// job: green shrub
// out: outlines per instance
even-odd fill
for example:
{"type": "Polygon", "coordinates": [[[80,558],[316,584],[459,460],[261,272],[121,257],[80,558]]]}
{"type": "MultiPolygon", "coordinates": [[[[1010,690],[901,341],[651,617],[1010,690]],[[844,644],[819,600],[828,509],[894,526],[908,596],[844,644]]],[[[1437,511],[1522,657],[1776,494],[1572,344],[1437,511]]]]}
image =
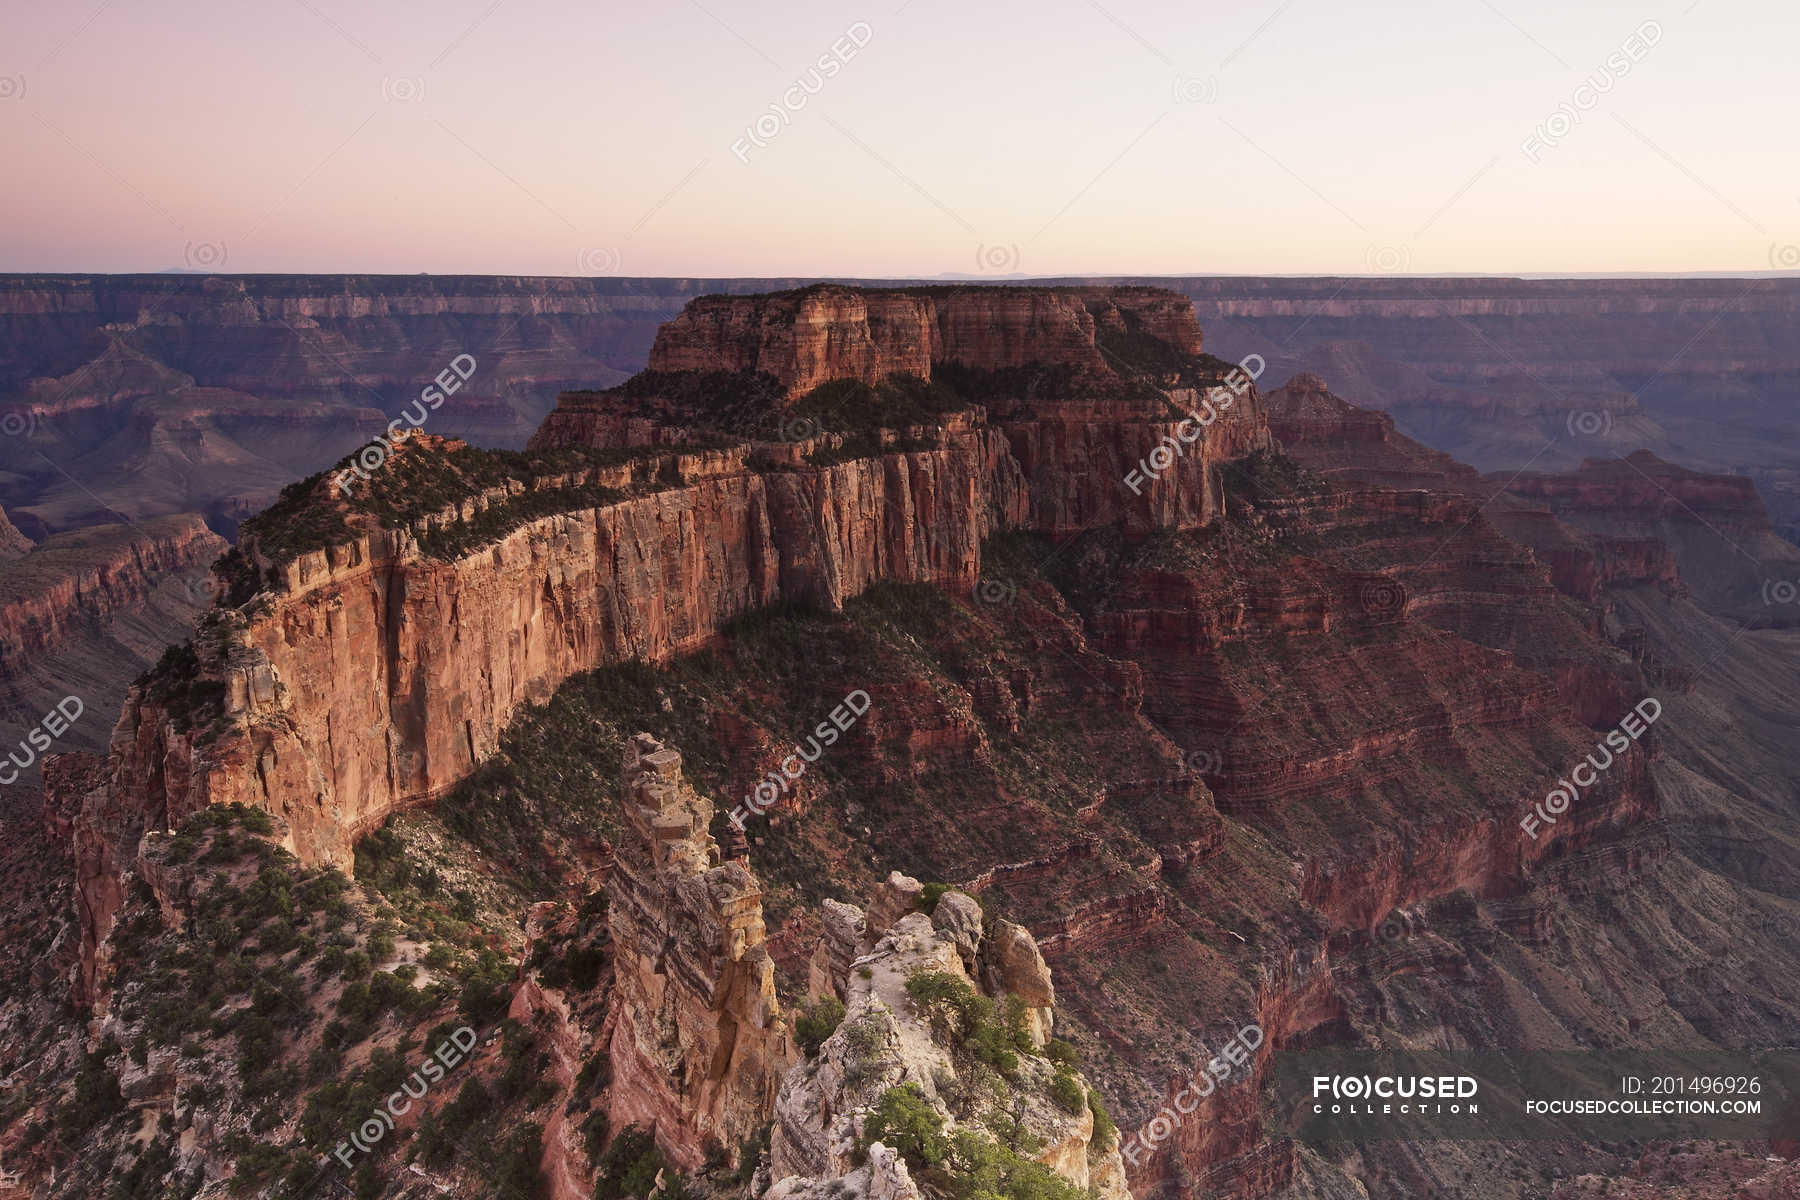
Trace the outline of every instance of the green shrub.
{"type": "Polygon", "coordinates": [[[232,861],[242,853],[242,848],[230,829],[220,829],[214,833],[211,843],[206,851],[201,857],[200,861],[205,864],[216,864],[232,861]]]}
{"type": "Polygon", "coordinates": [[[1087,1091],[1087,1104],[1093,1118],[1093,1134],[1091,1142],[1093,1148],[1103,1153],[1110,1151],[1116,1141],[1117,1128],[1097,1091],[1089,1087],[1087,1091]]]}
{"type": "Polygon", "coordinates": [[[359,980],[346,985],[339,998],[338,1011],[348,1024],[356,1028],[366,1027],[378,1013],[380,1009],[373,996],[370,985],[367,981],[359,980]]]}
{"type": "Polygon", "coordinates": [[[240,826],[247,831],[262,836],[268,836],[274,834],[275,828],[272,816],[265,810],[257,807],[241,806],[233,804],[232,808],[237,810],[236,815],[240,826]]]}
{"type": "Polygon", "coordinates": [[[116,1077],[106,1065],[106,1059],[118,1052],[118,1045],[109,1037],[98,1050],[85,1054],[75,1079],[73,1095],[59,1113],[59,1122],[67,1133],[80,1134],[102,1121],[124,1111],[126,1103],[116,1077]]]}
{"type": "Polygon", "coordinates": [[[605,952],[597,946],[579,945],[570,949],[566,958],[566,970],[570,984],[578,990],[590,990],[597,984],[605,958],[605,952]]]}
{"type": "Polygon", "coordinates": [[[502,1194],[527,1200],[538,1200],[548,1192],[548,1184],[539,1165],[542,1155],[543,1125],[536,1123],[527,1123],[515,1128],[502,1146],[491,1177],[494,1185],[502,1194]]]}
{"type": "Polygon", "coordinates": [[[885,1031],[881,1023],[871,1013],[865,1012],[846,1026],[844,1032],[845,1054],[844,1058],[845,1082],[852,1087],[858,1086],[874,1075],[880,1062],[880,1054],[885,1042],[885,1031]]]}
{"type": "Polygon", "coordinates": [[[575,1097],[584,1101],[594,1090],[607,1086],[610,1081],[610,1057],[603,1046],[583,1065],[575,1080],[575,1097]]]}
{"type": "Polygon", "coordinates": [[[280,1032],[271,1018],[254,1010],[239,1017],[235,1032],[238,1044],[240,1077],[247,1078],[277,1057],[280,1043],[280,1032]]]}
{"type": "Polygon", "coordinates": [[[930,1021],[935,1034],[940,1037],[963,1032],[991,1015],[991,1001],[978,995],[963,978],[949,971],[919,971],[908,978],[904,988],[913,1003],[930,1021]]]}
{"type": "Polygon", "coordinates": [[[968,1130],[956,1133],[947,1169],[949,1192],[958,1200],[1037,1200],[1086,1200],[1087,1194],[1074,1186],[1043,1164],[1016,1154],[990,1137],[968,1130]]]}
{"type": "Polygon", "coordinates": [[[869,1144],[878,1141],[896,1151],[915,1172],[940,1166],[950,1150],[943,1129],[943,1119],[931,1105],[919,1085],[909,1082],[885,1090],[866,1123],[861,1145],[865,1151],[869,1144]]]}
{"type": "Polygon", "coordinates": [[[1047,1089],[1051,1097],[1061,1109],[1070,1114],[1080,1113],[1085,1105],[1085,1090],[1072,1073],[1065,1069],[1056,1071],[1047,1089]]]}
{"type": "Polygon", "coordinates": [[[757,1131],[746,1137],[740,1146],[738,1164],[733,1180],[739,1187],[747,1187],[751,1182],[762,1157],[769,1150],[772,1132],[772,1123],[764,1123],[757,1131]]]}
{"type": "Polygon", "coordinates": [[[327,945],[320,955],[314,969],[318,978],[325,979],[343,974],[347,964],[347,951],[343,946],[333,943],[327,945]]]}
{"type": "Polygon", "coordinates": [[[601,1156],[596,1166],[595,1200],[624,1200],[628,1197],[646,1197],[665,1163],[651,1135],[635,1126],[621,1130],[601,1156]]]}
{"type": "Polygon", "coordinates": [[[925,883],[923,887],[922,894],[916,904],[917,910],[927,915],[932,915],[943,895],[947,892],[953,890],[950,884],[942,883],[925,883]]]}
{"type": "MultiPolygon", "coordinates": [[[[266,1180],[283,1171],[289,1166],[289,1155],[281,1148],[271,1143],[246,1140],[247,1144],[232,1150],[235,1161],[231,1183],[234,1190],[247,1193],[266,1180]]],[[[138,1194],[154,1194],[152,1191],[138,1194]]]]}
{"type": "Polygon", "coordinates": [[[930,1021],[934,1034],[941,1039],[955,1039],[970,1056],[995,1068],[1008,1077],[1015,1075],[1019,1067],[1018,1050],[1028,1050],[1032,1044],[1026,1023],[1026,1007],[1017,996],[1008,996],[997,1008],[992,1000],[976,992],[964,979],[950,971],[923,971],[910,976],[905,987],[911,1001],[930,1021]]]}
{"type": "Polygon", "coordinates": [[[394,973],[377,971],[371,976],[368,986],[370,998],[376,1012],[404,1007],[414,994],[408,982],[394,973]]]}
{"type": "Polygon", "coordinates": [[[428,1167],[440,1168],[452,1162],[461,1146],[467,1144],[476,1125],[493,1108],[493,1099],[478,1077],[464,1083],[454,1099],[435,1116],[421,1121],[418,1137],[419,1152],[428,1167]]]}
{"type": "Polygon", "coordinates": [[[1044,1056],[1057,1065],[1078,1069],[1080,1064],[1080,1055],[1072,1044],[1062,1039],[1052,1038],[1044,1047],[1044,1056]]]}
{"type": "Polygon", "coordinates": [[[514,976],[514,967],[492,949],[484,949],[465,976],[458,1004],[459,1010],[472,1025],[490,1024],[504,1014],[511,1001],[511,986],[514,976]]]}
{"type": "Polygon", "coordinates": [[[581,1130],[588,1158],[592,1162],[597,1161],[609,1130],[609,1118],[604,1108],[593,1111],[582,1123],[581,1130]]]}
{"type": "Polygon", "coordinates": [[[817,1055],[823,1043],[835,1032],[845,1015],[846,1011],[844,1004],[832,995],[827,995],[804,1008],[795,1020],[795,1036],[809,1058],[817,1055]]]}

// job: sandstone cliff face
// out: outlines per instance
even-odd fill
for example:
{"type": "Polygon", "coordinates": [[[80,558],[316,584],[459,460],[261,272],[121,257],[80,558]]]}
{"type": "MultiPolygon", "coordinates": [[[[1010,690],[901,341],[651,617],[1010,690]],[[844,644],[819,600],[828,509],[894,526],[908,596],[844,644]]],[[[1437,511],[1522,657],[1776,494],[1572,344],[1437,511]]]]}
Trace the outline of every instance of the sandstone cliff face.
{"type": "Polygon", "coordinates": [[[78,954],[72,966],[71,991],[78,1004],[94,1005],[103,999],[96,985],[110,961],[105,940],[125,899],[128,870],[134,865],[134,852],[147,828],[154,828],[163,814],[152,814],[138,806],[142,798],[134,792],[111,789],[107,759],[97,755],[74,753],[50,757],[44,768],[45,791],[71,809],[69,844],[74,865],[78,954]]]}
{"type": "Polygon", "coordinates": [[[1220,516],[1222,500],[1216,475],[1217,466],[1273,444],[1255,388],[1250,388],[1225,408],[1196,389],[1173,389],[1159,411],[1124,412],[1073,405],[1045,405],[1042,419],[1005,421],[1001,426],[1030,485],[1030,528],[1061,539],[1097,527],[1118,525],[1134,539],[1161,530],[1192,530],[1208,526],[1220,516]],[[1198,417],[1219,414],[1195,436],[1198,417]]]}
{"type": "MultiPolygon", "coordinates": [[[[1260,396],[1247,379],[1224,391],[1220,364],[1210,364],[1193,379],[1169,370],[1170,359],[1197,362],[1203,340],[1188,303],[1174,293],[1152,287],[867,289],[821,286],[767,297],[717,296],[696,301],[660,332],[649,362],[653,371],[723,372],[772,377],[791,400],[832,379],[875,383],[902,374],[929,380],[949,366],[975,375],[974,418],[992,417],[1028,481],[1028,528],[1058,537],[1116,523],[1136,538],[1158,530],[1200,528],[1217,518],[1220,502],[1213,467],[1272,444],[1260,396]],[[1024,368],[1065,370],[1056,384],[992,399],[980,391],[982,374],[1024,368]],[[1104,343],[1134,351],[1148,338],[1159,348],[1160,361],[1132,363],[1104,343]]],[[[622,446],[673,440],[676,434],[623,396],[581,393],[565,395],[532,444],[622,446]]]]}
{"type": "MultiPolygon", "coordinates": [[[[996,434],[970,430],[946,435],[942,448],[858,459],[814,469],[753,473],[730,457],[691,469],[719,473],[618,503],[527,522],[480,552],[447,562],[424,554],[412,530],[372,530],[284,565],[281,586],[248,614],[222,614],[199,644],[201,675],[220,690],[218,711],[207,710],[201,727],[139,688],[128,697],[112,740],[111,785],[90,801],[94,837],[120,841],[85,854],[97,872],[131,862],[137,825],[123,813],[174,822],[205,804],[241,802],[277,813],[289,831],[289,847],[305,862],[350,865],[352,843],[398,808],[436,798],[478,765],[522,704],[545,701],[570,674],[633,658],[657,662],[698,647],[734,617],[785,602],[834,608],[878,580],[974,585],[982,538],[1025,521],[1024,484],[996,434]]],[[[116,908],[96,886],[84,942],[91,956],[116,908]]],[[[241,549],[266,571],[253,539],[241,549]]],[[[421,440],[418,453],[443,447],[421,440]]]]}
{"type": "MultiPolygon", "coordinates": [[[[474,769],[521,704],[545,699],[572,673],[634,657],[656,662],[695,648],[735,616],[788,601],[835,608],[876,581],[974,584],[982,538],[1015,527],[1059,533],[1118,518],[1134,529],[1198,527],[1217,515],[1218,499],[1207,466],[1268,442],[1252,391],[1138,501],[1122,485],[1132,454],[1147,454],[1173,422],[1125,419],[1014,423],[1002,434],[969,419],[942,426],[937,447],[810,466],[803,446],[778,447],[791,469],[755,471],[740,454],[686,456],[666,468],[691,482],[601,507],[527,522],[482,551],[448,562],[425,556],[412,530],[371,530],[282,567],[282,585],[247,619],[224,631],[234,650],[214,665],[225,690],[224,730],[198,753],[155,706],[134,698],[120,721],[116,779],[149,812],[236,801],[267,807],[287,820],[301,860],[348,863],[350,842],[397,807],[433,798],[474,769]],[[1117,473],[1119,489],[1087,483],[1117,473]]],[[[1029,300],[1093,342],[1086,300],[1033,291],[1029,300]]],[[[1186,337],[1167,297],[1107,294],[1149,324],[1186,337]]],[[[267,569],[252,538],[243,551],[260,572],[267,569]]],[[[989,349],[983,361],[998,361],[1018,351],[989,349]]]]}
{"type": "Polygon", "coordinates": [[[0,589],[0,682],[16,678],[32,661],[42,661],[56,654],[79,628],[103,624],[145,603],[164,575],[208,564],[225,549],[225,542],[210,531],[199,517],[192,514],[146,522],[139,526],[104,526],[53,536],[9,567],[0,589]]]}
{"type": "Polygon", "coordinates": [[[1559,475],[1535,472],[1487,476],[1484,485],[1503,492],[1496,509],[1509,531],[1556,562],[1563,582],[1574,595],[1593,585],[1653,585],[1668,591],[1689,589],[1705,608],[1749,625],[1794,625],[1800,610],[1784,601],[1794,580],[1800,579],[1800,549],[1775,533],[1755,483],[1745,476],[1712,474],[1681,468],[1642,450],[1621,459],[1589,459],[1577,470],[1559,475]],[[1548,530],[1540,513],[1553,516],[1556,529],[1548,530]]]}
{"type": "Polygon", "coordinates": [[[1110,370],[1096,343],[1096,324],[1123,332],[1129,319],[1184,353],[1199,354],[1203,337],[1189,305],[1173,293],[1151,288],[1040,289],[1036,288],[859,289],[822,285],[795,292],[757,297],[708,297],[695,301],[659,330],[649,357],[648,369],[762,372],[774,377],[794,395],[831,380],[852,379],[870,383],[901,373],[929,379],[934,365],[948,363],[979,370],[1048,365],[1110,370]]]}
{"type": "Polygon", "coordinates": [[[794,1057],[790,1033],[775,997],[773,964],[765,947],[760,885],[741,861],[721,862],[720,849],[708,832],[714,806],[685,783],[679,753],[640,733],[630,748],[624,769],[625,813],[628,829],[608,884],[610,929],[615,946],[615,998],[608,1042],[612,1071],[610,1116],[614,1130],[634,1125],[653,1132],[670,1161],[691,1172],[706,1160],[708,1144],[736,1148],[760,1126],[773,1108],[779,1077],[794,1057]]]}
{"type": "MultiPolygon", "coordinates": [[[[545,700],[570,674],[634,657],[656,662],[696,648],[736,616],[781,603],[806,603],[834,609],[878,579],[972,585],[982,537],[1022,520],[1022,487],[992,434],[969,433],[936,450],[861,459],[807,471],[727,474],[602,507],[531,521],[475,554],[449,562],[425,556],[410,531],[376,531],[294,562],[267,608],[232,635],[245,660],[229,668],[226,714],[232,728],[201,757],[185,786],[211,804],[239,800],[269,808],[290,821],[302,861],[348,862],[350,841],[399,806],[433,798],[475,768],[521,704],[545,700]]],[[[120,724],[135,745],[161,718],[133,704],[120,724]]],[[[128,762],[121,778],[153,778],[148,762],[128,762]]]]}
{"type": "Polygon", "coordinates": [[[1473,490],[1480,480],[1476,471],[1399,433],[1389,414],[1351,404],[1330,392],[1322,378],[1308,372],[1295,375],[1264,398],[1270,429],[1287,454],[1323,476],[1348,478],[1389,487],[1464,491],[1473,490]]]}

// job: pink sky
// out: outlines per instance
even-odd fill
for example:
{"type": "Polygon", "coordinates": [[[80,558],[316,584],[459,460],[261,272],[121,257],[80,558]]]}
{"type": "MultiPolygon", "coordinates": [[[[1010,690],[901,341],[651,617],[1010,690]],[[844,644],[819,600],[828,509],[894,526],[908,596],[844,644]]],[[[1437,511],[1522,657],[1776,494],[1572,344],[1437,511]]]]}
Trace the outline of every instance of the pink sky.
{"type": "Polygon", "coordinates": [[[11,7],[0,51],[0,114],[10,185],[0,192],[0,271],[129,271],[198,265],[232,271],[686,275],[1024,273],[1244,273],[1744,271],[1800,266],[1800,170],[1791,151],[1797,9],[1765,0],[1630,4],[1465,0],[1344,5],[1315,0],[1238,3],[886,0],[880,5],[673,0],[634,7],[555,0],[106,2],[11,7]]]}

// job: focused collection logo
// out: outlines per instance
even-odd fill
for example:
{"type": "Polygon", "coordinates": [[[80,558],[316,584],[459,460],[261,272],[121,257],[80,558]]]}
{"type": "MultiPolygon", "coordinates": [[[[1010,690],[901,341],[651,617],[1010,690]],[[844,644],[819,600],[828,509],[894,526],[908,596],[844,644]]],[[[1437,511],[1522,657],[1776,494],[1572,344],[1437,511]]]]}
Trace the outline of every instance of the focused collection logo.
{"type": "Polygon", "coordinates": [[[1312,1112],[1316,1115],[1358,1115],[1477,1114],[1480,1106],[1472,1101],[1479,1091],[1479,1080],[1469,1075],[1352,1075],[1335,1074],[1312,1076],[1312,1112]]]}

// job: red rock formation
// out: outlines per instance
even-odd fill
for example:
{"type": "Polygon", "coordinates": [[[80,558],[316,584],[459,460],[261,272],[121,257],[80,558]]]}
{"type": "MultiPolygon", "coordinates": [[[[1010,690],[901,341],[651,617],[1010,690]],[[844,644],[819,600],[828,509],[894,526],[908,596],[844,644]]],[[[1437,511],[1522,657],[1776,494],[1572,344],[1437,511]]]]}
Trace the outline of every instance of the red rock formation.
{"type": "Polygon", "coordinates": [[[1522,545],[1529,546],[1549,570],[1558,590],[1586,603],[1598,602],[1603,588],[1619,585],[1650,584],[1675,589],[1682,585],[1675,554],[1665,542],[1651,537],[1608,536],[1599,534],[1583,536],[1546,509],[1517,507],[1514,503],[1502,502],[1487,510],[1494,527],[1522,545]]]}
{"type": "Polygon", "coordinates": [[[136,525],[100,526],[53,536],[9,567],[0,585],[0,681],[16,677],[30,661],[41,662],[55,656],[78,626],[101,623],[144,604],[165,574],[213,561],[227,546],[195,514],[153,520],[136,525]]]}
{"type": "Polygon", "coordinates": [[[1767,526],[1767,518],[1753,482],[1748,477],[1705,474],[1676,466],[1647,451],[1638,451],[1622,459],[1588,459],[1574,472],[1562,474],[1536,473],[1487,477],[1506,480],[1505,489],[1515,496],[1546,501],[1553,509],[1576,508],[1591,513],[1617,509],[1638,521],[1688,513],[1720,515],[1750,525],[1767,526]]]}
{"type": "Polygon", "coordinates": [[[1800,580],[1800,549],[1775,534],[1755,484],[1746,477],[1707,474],[1680,468],[1642,450],[1622,459],[1590,459],[1568,474],[1508,473],[1485,476],[1483,486],[1498,494],[1493,507],[1496,522],[1512,536],[1533,547],[1550,563],[1562,588],[1579,598],[1592,599],[1597,588],[1653,585],[1670,594],[1691,592],[1703,607],[1750,625],[1790,625],[1800,618],[1800,610],[1788,602],[1794,580],[1800,580]]]}
{"type": "Polygon", "coordinates": [[[1128,319],[1186,354],[1200,354],[1202,338],[1190,304],[1172,293],[1152,288],[1061,289],[968,287],[882,290],[820,285],[793,292],[751,297],[713,296],[696,300],[659,329],[648,363],[649,370],[760,372],[773,376],[794,396],[830,380],[855,379],[870,383],[901,373],[929,379],[935,364],[950,363],[980,370],[1059,364],[1110,373],[1111,368],[1096,343],[1096,325],[1124,333],[1128,319]]]}
{"type": "Polygon", "coordinates": [[[653,1132],[666,1155],[685,1171],[702,1165],[710,1142],[735,1150],[771,1113],[782,1074],[795,1058],[794,1046],[775,997],[773,964],[765,947],[760,885],[741,862],[721,863],[719,847],[708,832],[714,806],[683,779],[680,754],[639,733],[628,750],[624,770],[626,831],[608,887],[608,918],[614,945],[616,994],[607,1036],[611,1063],[610,1118],[614,1130],[636,1125],[653,1132]]]}
{"type": "MultiPolygon", "coordinates": [[[[1607,892],[1657,860],[1656,799],[1642,751],[1626,757],[1542,840],[1527,840],[1515,818],[1636,694],[1629,657],[1594,638],[1597,618],[1553,593],[1657,576],[1656,542],[1615,530],[1616,574],[1565,528],[1519,513],[1549,552],[1539,556],[1497,534],[1476,498],[1369,487],[1361,471],[1429,472],[1381,423],[1325,403],[1299,405],[1299,446],[1367,448],[1288,493],[1243,484],[1281,464],[1245,463],[1222,492],[1201,472],[1182,477],[1168,526],[1103,507],[1123,452],[1166,416],[1112,396],[1099,403],[1068,395],[989,425],[976,413],[947,426],[945,446],[817,467],[800,446],[669,454],[662,490],[529,524],[451,563],[421,556],[411,530],[359,530],[356,540],[290,564],[225,645],[207,637],[205,673],[227,685],[219,740],[180,730],[179,713],[147,688],[119,739],[122,768],[83,815],[101,852],[130,842],[130,829],[242,787],[288,816],[302,852],[319,857],[394,806],[430,797],[468,767],[511,712],[583,662],[676,655],[710,639],[726,613],[793,595],[836,605],[876,578],[975,579],[980,529],[1072,530],[1096,514],[1130,530],[1192,529],[1123,547],[1109,533],[1057,548],[1072,559],[1015,571],[1018,594],[907,628],[904,663],[857,656],[877,702],[840,761],[878,778],[893,811],[847,810],[872,845],[900,847],[939,877],[992,887],[1054,962],[1068,1035],[1101,1042],[1129,1105],[1170,1094],[1161,1056],[1253,1017],[1272,1048],[1368,1036],[1400,1006],[1373,992],[1415,947],[1370,949],[1370,930],[1416,922],[1385,913],[1467,892],[1487,924],[1427,948],[1435,961],[1472,974],[1473,946],[1505,934],[1519,977],[1547,976],[1537,1006],[1581,989],[1530,944],[1555,932],[1577,947],[1580,916],[1558,898],[1607,892]],[[887,526],[869,492],[922,471],[933,478],[923,528],[887,526]],[[1045,762],[1028,751],[1048,716],[1072,748],[1045,762]],[[1215,791],[1182,773],[1171,732],[1215,791]],[[374,662],[375,688],[345,682],[374,662]]],[[[704,834],[712,806],[686,791],[661,748],[639,742],[628,762],[631,834],[611,883],[623,1001],[607,1033],[614,1064],[613,1124],[651,1123],[684,1165],[751,1120],[774,1059],[756,881],[704,834]]],[[[1259,1073],[1188,1120],[1132,1180],[1267,1195],[1314,1165],[1262,1126],[1257,1106],[1259,1073]]],[[[879,890],[865,922],[828,906],[814,954],[790,953],[819,989],[848,994],[864,938],[921,927],[916,885],[879,890]]],[[[733,695],[712,715],[730,772],[750,771],[782,727],[733,695]]],[[[946,898],[929,922],[956,958],[980,919],[946,898]]],[[[895,338],[841,339],[824,327],[808,351],[851,366],[895,338]]],[[[1256,421],[1208,430],[1207,454],[1255,447],[1256,421]]],[[[1019,955],[1006,987],[1025,991],[1049,977],[1019,955]]],[[[106,880],[84,876],[96,900],[89,924],[102,933],[106,880]]],[[[580,1191],[579,1171],[552,1171],[562,1192],[580,1191]]],[[[806,837],[825,822],[796,820],[780,836],[806,837]]],[[[528,984],[515,1012],[545,1007],[528,984]]],[[[820,809],[843,796],[818,779],[820,809]]],[[[578,1060],[558,1046],[560,1080],[578,1060]]]]}
{"type": "MultiPolygon", "coordinates": [[[[976,422],[954,419],[941,428],[939,447],[810,467],[800,447],[784,447],[795,470],[751,471],[742,452],[679,455],[669,468],[692,483],[591,510],[530,522],[479,553],[451,563],[423,556],[411,530],[369,530],[327,551],[308,553],[282,568],[283,586],[247,625],[228,632],[234,650],[208,667],[225,686],[228,731],[197,755],[157,706],[135,697],[120,722],[118,780],[144,810],[184,812],[200,804],[238,801],[267,807],[287,820],[302,860],[348,863],[351,841],[400,805],[433,799],[475,767],[521,704],[546,698],[569,674],[633,656],[656,661],[695,648],[737,615],[782,602],[811,602],[833,609],[877,580],[975,583],[981,538],[1003,529],[1035,525],[1056,532],[1106,519],[1121,508],[1108,489],[1084,486],[1089,472],[1125,472],[1127,451],[1147,453],[1169,421],[1137,423],[1124,413],[1123,431],[1090,419],[1035,444],[1109,446],[1104,463],[1086,452],[1027,454],[1026,480],[1005,439],[976,422]]],[[[1201,525],[1216,511],[1216,490],[1205,482],[1208,461],[1267,442],[1253,398],[1242,401],[1136,510],[1144,527],[1201,525]]],[[[1136,319],[1194,342],[1165,295],[1069,296],[1039,289],[1014,297],[1028,332],[1032,313],[1054,315],[1093,352],[1093,306],[1108,320],[1136,319]]],[[[1022,351],[996,346],[965,351],[984,363],[1006,361],[1022,351]]],[[[425,435],[400,453],[437,453],[451,449],[425,435]]],[[[241,549],[259,573],[268,570],[252,537],[241,549]]],[[[1013,428],[1012,444],[1033,443],[1013,428]]]]}
{"type": "MultiPolygon", "coordinates": [[[[1059,537],[1102,525],[1121,524],[1134,538],[1165,528],[1200,528],[1218,517],[1219,495],[1212,467],[1270,444],[1259,395],[1241,382],[1233,392],[1209,390],[1226,381],[1219,363],[1200,364],[1201,333],[1182,297],[1155,288],[1027,288],[859,289],[823,285],[767,297],[709,297],[695,302],[661,332],[650,359],[651,370],[759,373],[774,378],[790,399],[834,378],[876,382],[901,373],[929,379],[949,366],[977,374],[972,402],[985,402],[981,374],[1023,367],[1065,369],[1068,376],[1023,398],[1010,392],[995,398],[995,416],[1029,485],[1029,527],[1059,537]],[[1148,337],[1164,359],[1134,363],[1106,344],[1137,354],[1148,337]],[[1169,364],[1187,361],[1186,375],[1169,364]]],[[[610,393],[565,394],[533,442],[533,446],[653,444],[686,435],[661,426],[655,406],[610,393]]]]}
{"type": "MultiPolygon", "coordinates": [[[[949,435],[942,449],[859,459],[828,467],[760,474],[743,469],[613,504],[529,522],[480,552],[451,563],[424,555],[409,530],[374,530],[286,565],[284,585],[252,619],[225,629],[233,649],[204,668],[224,685],[225,732],[196,754],[159,706],[138,694],[128,703],[115,738],[121,790],[141,791],[144,808],[188,811],[200,804],[239,801],[268,808],[290,822],[294,850],[304,861],[349,864],[351,841],[401,805],[434,799],[476,766],[522,703],[544,700],[571,674],[636,656],[654,662],[696,648],[738,615],[786,602],[836,607],[877,580],[928,581],[967,587],[976,579],[982,537],[1021,522],[1024,507],[1016,471],[993,433],[949,435]]],[[[408,452],[436,453],[444,447],[426,438],[408,452]]],[[[254,539],[245,539],[244,553],[264,571],[254,539]]]]}
{"type": "Polygon", "coordinates": [[[1392,416],[1370,409],[1357,407],[1331,394],[1322,378],[1303,372],[1264,397],[1271,432],[1287,454],[1322,475],[1348,478],[1389,487],[1461,491],[1472,490],[1479,481],[1478,471],[1397,432],[1392,416]]]}
{"type": "MultiPolygon", "coordinates": [[[[979,577],[979,543],[992,532],[1038,524],[1056,533],[1118,514],[1125,492],[1084,486],[1084,471],[1125,472],[1130,453],[1148,453],[1170,421],[1165,404],[1141,401],[1116,430],[1082,405],[1080,424],[1015,426],[1004,439],[977,419],[952,418],[937,430],[937,446],[814,467],[805,456],[813,445],[764,446],[787,469],[754,471],[742,451],[677,454],[656,475],[690,482],[593,509],[531,521],[478,553],[449,563],[421,553],[414,530],[364,529],[348,541],[281,566],[279,587],[248,621],[225,628],[202,669],[224,688],[223,726],[200,748],[152,698],[134,695],[120,720],[111,806],[178,816],[202,804],[239,801],[268,808],[286,820],[293,849],[305,861],[349,862],[351,842],[397,807],[434,798],[473,769],[523,702],[544,700],[570,674],[626,658],[660,659],[695,648],[735,616],[786,601],[835,607],[876,581],[931,581],[967,588],[979,577]],[[1008,442],[1061,449],[1071,460],[1033,451],[1022,469],[1008,442]],[[1087,447],[1105,447],[1104,465],[1087,447]]],[[[1252,392],[1136,506],[1136,528],[1201,524],[1217,510],[1206,467],[1220,455],[1267,442],[1252,392]]],[[[1100,312],[1181,333],[1166,299],[1145,294],[1100,312]]],[[[1066,321],[1092,353],[1093,320],[1084,304],[1049,292],[1031,304],[1066,321]]],[[[408,442],[399,453],[453,453],[427,435],[408,442]]],[[[271,566],[248,536],[241,550],[260,578],[271,566]]],[[[989,346],[978,361],[996,363],[1022,352],[989,346]]],[[[327,481],[316,502],[332,504],[327,481]]]]}
{"type": "Polygon", "coordinates": [[[140,797],[128,792],[115,793],[109,786],[108,760],[92,754],[74,753],[52,756],[44,765],[45,790],[57,803],[73,809],[71,843],[75,869],[75,897],[78,928],[78,958],[71,990],[77,1003],[92,1004],[101,997],[96,985],[108,962],[104,941],[125,898],[126,872],[132,861],[119,855],[134,853],[149,820],[145,811],[137,807],[140,797]]]}

